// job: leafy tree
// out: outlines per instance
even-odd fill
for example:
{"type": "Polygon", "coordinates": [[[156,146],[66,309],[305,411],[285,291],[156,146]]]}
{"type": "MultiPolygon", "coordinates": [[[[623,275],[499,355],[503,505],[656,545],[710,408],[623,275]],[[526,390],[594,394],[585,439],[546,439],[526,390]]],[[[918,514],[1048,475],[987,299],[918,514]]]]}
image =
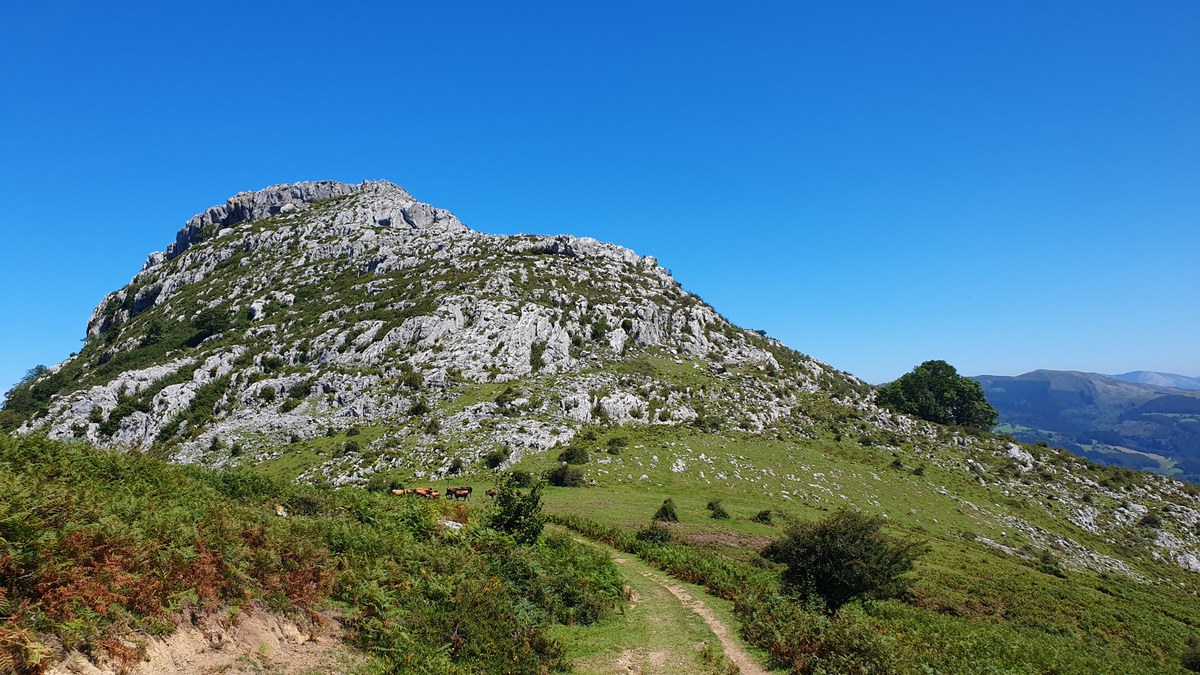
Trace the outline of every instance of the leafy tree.
{"type": "Polygon", "coordinates": [[[941,360],[931,360],[923,363],[898,379],[880,388],[876,397],[879,404],[905,414],[909,414],[931,422],[980,429],[988,429],[996,423],[998,412],[986,399],[981,385],[976,381],[958,374],[954,367],[941,360]]]}
{"type": "Polygon", "coordinates": [[[530,545],[536,542],[544,527],[546,520],[541,507],[541,497],[543,484],[539,481],[534,483],[527,493],[518,489],[521,479],[511,474],[498,486],[495,501],[495,510],[490,519],[489,525],[494,529],[510,534],[521,544],[530,545]]]}
{"type": "Polygon", "coordinates": [[[914,561],[929,549],[923,541],[901,540],[881,533],[880,529],[885,521],[881,516],[868,516],[845,508],[821,521],[792,523],[787,529],[785,537],[770,544],[762,553],[763,558],[788,566],[781,574],[785,588],[805,598],[822,600],[827,613],[833,615],[844,605],[854,600],[887,599],[906,591],[907,585],[904,575],[912,569],[914,561]]]}

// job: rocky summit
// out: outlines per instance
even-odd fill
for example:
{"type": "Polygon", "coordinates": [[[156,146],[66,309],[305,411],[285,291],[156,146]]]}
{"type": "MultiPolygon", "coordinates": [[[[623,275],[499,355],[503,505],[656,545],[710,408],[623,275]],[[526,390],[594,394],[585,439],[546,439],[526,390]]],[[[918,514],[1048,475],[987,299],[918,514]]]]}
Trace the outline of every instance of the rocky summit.
{"type": "Polygon", "coordinates": [[[765,494],[770,499],[891,511],[899,522],[1035,563],[1050,554],[1065,568],[1187,585],[1177,574],[1200,572],[1200,510],[1195,489],[1172,478],[1101,468],[1060,449],[1019,444],[995,434],[968,434],[878,408],[871,386],[757,332],[740,329],[682,286],[656,260],[612,244],[572,236],[488,235],[469,229],[450,212],[422,203],[397,185],[380,181],[352,185],[330,182],[296,183],[241,194],[190,219],[163,253],[153,253],[128,286],[108,295],[92,313],[83,350],[55,367],[36,371],[9,394],[0,422],[21,435],[40,430],[56,439],[85,439],[96,446],[152,450],[182,464],[276,466],[276,473],[308,483],[360,486],[385,475],[410,481],[491,476],[492,472],[621,430],[644,443],[590,464],[586,480],[637,485],[669,467],[669,478],[765,494]],[[924,520],[913,505],[894,512],[910,496],[941,515],[924,520]],[[726,449],[733,442],[752,444],[766,459],[726,449]]]}
{"type": "MultiPolygon", "coordinates": [[[[737,328],[681,286],[654,259],[614,245],[572,236],[487,235],[471,230],[449,212],[418,201],[397,185],[381,181],[364,183],[306,182],[243,193],[190,219],[165,251],[153,253],[128,286],[107,296],[88,320],[86,349],[43,376],[58,381],[52,402],[25,427],[46,427],[53,438],[83,437],[100,446],[164,447],[176,461],[217,465],[245,460],[284,444],[361,424],[390,424],[397,430],[378,445],[400,444],[419,475],[446,472],[445,444],[474,449],[457,459],[473,464],[498,445],[512,463],[524,452],[568,444],[580,425],[598,422],[645,425],[732,424],[757,433],[803,416],[797,393],[834,391],[849,405],[863,405],[864,384],[764,336],[737,328]],[[712,387],[671,386],[670,371],[702,370],[712,387]],[[465,401],[480,385],[505,384],[488,400],[465,401]]],[[[371,463],[337,458],[318,470],[336,483],[351,482],[400,460],[383,452],[371,463]]]]}

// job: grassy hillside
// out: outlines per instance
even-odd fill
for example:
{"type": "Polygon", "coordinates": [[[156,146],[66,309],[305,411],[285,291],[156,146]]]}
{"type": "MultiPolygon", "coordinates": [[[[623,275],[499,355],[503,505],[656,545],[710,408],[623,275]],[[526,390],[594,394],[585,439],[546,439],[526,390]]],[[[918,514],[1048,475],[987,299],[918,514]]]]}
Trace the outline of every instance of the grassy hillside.
{"type": "Polygon", "coordinates": [[[37,673],[68,649],[124,663],[136,662],[146,637],[169,634],[183,611],[235,611],[257,607],[310,615],[318,609],[341,614],[354,644],[372,657],[364,672],[475,673],[523,673],[565,669],[564,645],[547,630],[555,623],[592,623],[616,608],[623,584],[608,557],[561,535],[546,536],[534,547],[519,546],[508,536],[478,525],[479,512],[448,504],[408,500],[357,490],[332,491],[298,487],[246,472],[181,468],[138,453],[121,454],[34,437],[14,439],[0,433],[0,666],[4,673],[37,673]],[[447,519],[469,524],[458,533],[439,522],[447,519]],[[288,516],[275,515],[281,505],[288,516]]]}

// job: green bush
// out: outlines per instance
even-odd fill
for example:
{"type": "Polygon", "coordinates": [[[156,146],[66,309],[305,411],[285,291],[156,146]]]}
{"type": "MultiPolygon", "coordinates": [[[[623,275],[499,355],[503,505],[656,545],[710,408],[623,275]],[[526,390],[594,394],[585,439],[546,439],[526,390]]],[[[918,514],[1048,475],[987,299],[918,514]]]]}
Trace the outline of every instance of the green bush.
{"type": "Polygon", "coordinates": [[[569,467],[568,465],[564,464],[550,470],[547,474],[547,480],[551,485],[561,487],[581,487],[586,484],[585,475],[581,469],[569,467]]]}
{"type": "Polygon", "coordinates": [[[671,498],[666,498],[652,518],[653,521],[675,522],[679,522],[676,506],[671,498]]]}
{"type": "Polygon", "coordinates": [[[769,509],[765,509],[758,512],[753,518],[754,521],[765,524],[772,524],[773,520],[772,511],[769,509]]]}
{"type": "Polygon", "coordinates": [[[494,503],[496,508],[488,522],[491,528],[510,534],[519,544],[530,545],[536,542],[545,525],[545,517],[542,513],[541,499],[542,487],[541,482],[534,482],[528,492],[522,492],[518,487],[518,480],[511,475],[498,486],[494,503]]]}
{"type": "Polygon", "coordinates": [[[730,515],[726,509],[722,505],[720,500],[712,500],[706,505],[706,509],[711,512],[711,518],[716,519],[729,519],[730,515]]]}
{"type": "Polygon", "coordinates": [[[762,553],[764,558],[788,566],[781,574],[785,588],[809,600],[821,600],[827,613],[834,614],[849,601],[892,598],[901,594],[908,588],[904,575],[912,569],[914,561],[929,549],[925,542],[900,540],[879,532],[885,520],[878,516],[869,516],[845,508],[818,522],[797,522],[788,527],[785,537],[770,544],[762,553]]]}
{"type": "Polygon", "coordinates": [[[1200,637],[1191,634],[1188,639],[1186,648],[1181,658],[1181,665],[1186,669],[1193,672],[1200,672],[1200,637]]]}
{"type": "Polygon", "coordinates": [[[506,479],[516,487],[523,488],[532,488],[536,481],[536,477],[530,472],[523,470],[514,470],[508,472],[506,479]]]}
{"type": "Polygon", "coordinates": [[[650,524],[638,530],[635,536],[638,541],[653,544],[665,544],[672,540],[672,534],[669,528],[656,521],[652,521],[650,524]]]}
{"type": "Polygon", "coordinates": [[[558,456],[558,461],[570,464],[577,465],[587,464],[590,459],[590,452],[585,448],[575,445],[571,445],[564,449],[558,456]]]}
{"type": "Polygon", "coordinates": [[[511,457],[511,448],[503,447],[491,451],[484,457],[485,466],[490,469],[496,469],[511,457]]]}

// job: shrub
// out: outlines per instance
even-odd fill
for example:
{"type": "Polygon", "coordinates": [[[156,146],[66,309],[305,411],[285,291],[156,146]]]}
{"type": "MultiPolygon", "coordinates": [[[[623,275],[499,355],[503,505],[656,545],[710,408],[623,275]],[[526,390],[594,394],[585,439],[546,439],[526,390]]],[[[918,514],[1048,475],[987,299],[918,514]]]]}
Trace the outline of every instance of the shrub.
{"type": "Polygon", "coordinates": [[[772,524],[773,520],[772,511],[768,509],[764,509],[757,513],[752,519],[756,522],[767,524],[772,524]]]}
{"type": "Polygon", "coordinates": [[[579,465],[588,463],[590,458],[590,452],[585,448],[573,445],[564,449],[558,456],[558,461],[575,465],[579,465]]]}
{"type": "Polygon", "coordinates": [[[378,473],[376,473],[371,475],[366,484],[366,490],[370,492],[386,492],[391,489],[391,482],[385,475],[378,473]]]}
{"type": "Polygon", "coordinates": [[[1200,672],[1200,637],[1192,635],[1188,637],[1187,646],[1181,659],[1181,665],[1186,669],[1193,672],[1200,672]]]}
{"type": "Polygon", "coordinates": [[[508,447],[494,449],[484,457],[486,467],[490,469],[496,469],[511,457],[511,451],[508,447]]]}
{"type": "Polygon", "coordinates": [[[640,529],[635,536],[638,541],[655,544],[663,544],[667,543],[671,540],[672,536],[670,529],[656,521],[640,529]]]}
{"type": "Polygon", "coordinates": [[[1160,528],[1163,523],[1161,516],[1157,513],[1153,511],[1150,511],[1138,521],[1139,526],[1153,529],[1160,528]]]}
{"type": "Polygon", "coordinates": [[[729,519],[730,515],[722,505],[720,500],[712,500],[705,506],[711,513],[711,517],[715,519],[729,519]]]}
{"type": "Polygon", "coordinates": [[[541,502],[542,484],[535,481],[528,492],[521,492],[518,488],[518,480],[511,473],[508,478],[498,486],[495,501],[495,511],[490,518],[489,525],[494,529],[510,534],[519,544],[530,545],[536,542],[545,525],[545,517],[542,513],[541,502]]]}
{"type": "Polygon", "coordinates": [[[531,346],[530,356],[529,360],[532,372],[536,373],[545,366],[544,354],[546,347],[546,342],[534,342],[531,346]]]}
{"type": "Polygon", "coordinates": [[[232,320],[228,312],[220,308],[209,308],[200,312],[192,322],[196,334],[192,340],[192,344],[197,344],[207,338],[221,333],[229,329],[232,325],[232,320]]]}
{"type": "Polygon", "coordinates": [[[276,400],[277,394],[276,390],[272,387],[264,387],[259,391],[258,396],[259,399],[266,403],[272,403],[276,400]]]}
{"type": "Polygon", "coordinates": [[[782,573],[782,582],[789,591],[811,600],[818,599],[823,602],[827,613],[834,614],[849,601],[892,598],[903,593],[908,588],[904,575],[912,569],[914,561],[929,549],[923,541],[900,540],[879,532],[885,520],[878,516],[871,516],[843,509],[819,522],[799,522],[789,526],[785,537],[770,544],[762,553],[764,558],[788,566],[782,573]]]}
{"type": "Polygon", "coordinates": [[[347,441],[343,449],[345,453],[356,453],[360,451],[361,447],[358,441],[353,439],[347,441]]]}
{"type": "Polygon", "coordinates": [[[552,485],[562,487],[580,487],[584,485],[586,481],[583,471],[577,468],[572,468],[565,464],[563,464],[550,471],[547,475],[548,482],[552,485]]]}
{"type": "Polygon", "coordinates": [[[512,470],[507,475],[507,480],[511,482],[515,487],[524,488],[529,488],[533,486],[535,482],[535,478],[533,474],[527,471],[521,470],[512,470]]]}
{"type": "Polygon", "coordinates": [[[675,504],[671,498],[667,498],[653,516],[652,521],[679,522],[675,504]]]}
{"type": "Polygon", "coordinates": [[[448,471],[448,475],[452,475],[457,474],[461,472],[464,466],[464,462],[461,458],[455,457],[452,461],[449,467],[448,471]]]}

